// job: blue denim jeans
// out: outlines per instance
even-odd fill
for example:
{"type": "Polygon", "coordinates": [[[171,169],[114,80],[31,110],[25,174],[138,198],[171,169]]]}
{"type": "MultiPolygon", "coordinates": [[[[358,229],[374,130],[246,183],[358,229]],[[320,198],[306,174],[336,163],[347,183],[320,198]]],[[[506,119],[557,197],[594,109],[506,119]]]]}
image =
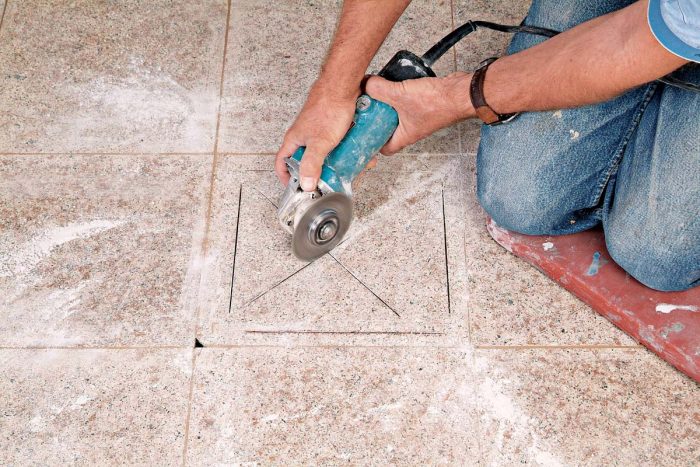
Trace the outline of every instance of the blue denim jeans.
{"type": "MultiPolygon", "coordinates": [[[[477,160],[477,195],[486,212],[502,227],[525,234],[542,235],[569,234],[589,229],[602,223],[609,252],[613,259],[632,276],[650,288],[667,291],[684,290],[700,284],[700,93],[654,82],[634,89],[621,96],[600,104],[558,111],[524,113],[511,122],[500,126],[483,126],[477,160]]],[[[632,1],[600,0],[593,2],[535,0],[524,23],[562,31],[588,19],[625,7],[632,1]]],[[[513,53],[539,43],[545,39],[520,33],[514,37],[509,49],[513,53]]],[[[700,85],[700,66],[690,65],[676,73],[677,78],[700,85]]]]}

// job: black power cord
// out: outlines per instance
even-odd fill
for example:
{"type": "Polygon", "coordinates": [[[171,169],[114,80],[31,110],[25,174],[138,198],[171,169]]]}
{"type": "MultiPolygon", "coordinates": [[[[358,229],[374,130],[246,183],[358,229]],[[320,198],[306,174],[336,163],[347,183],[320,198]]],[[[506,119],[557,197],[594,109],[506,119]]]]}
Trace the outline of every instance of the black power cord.
{"type": "Polygon", "coordinates": [[[424,64],[429,67],[458,42],[468,35],[480,28],[490,29],[506,33],[525,33],[538,35],[546,37],[552,37],[560,33],[558,31],[545,28],[522,25],[518,26],[505,25],[484,21],[469,21],[451,32],[427,51],[422,57],[424,64]]]}

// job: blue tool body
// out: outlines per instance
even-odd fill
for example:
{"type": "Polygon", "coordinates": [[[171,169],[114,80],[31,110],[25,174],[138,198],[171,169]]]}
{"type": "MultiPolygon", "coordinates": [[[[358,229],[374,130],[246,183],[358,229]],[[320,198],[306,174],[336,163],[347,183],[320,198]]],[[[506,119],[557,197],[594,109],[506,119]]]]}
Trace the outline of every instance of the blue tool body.
{"type": "MultiPolygon", "coordinates": [[[[351,183],[360,173],[391,137],[398,125],[398,115],[394,108],[382,102],[363,95],[358,100],[358,105],[355,112],[352,126],[338,145],[329,153],[324,162],[320,179],[330,190],[351,196],[351,183]]],[[[300,163],[306,147],[300,147],[291,157],[300,163]]]]}

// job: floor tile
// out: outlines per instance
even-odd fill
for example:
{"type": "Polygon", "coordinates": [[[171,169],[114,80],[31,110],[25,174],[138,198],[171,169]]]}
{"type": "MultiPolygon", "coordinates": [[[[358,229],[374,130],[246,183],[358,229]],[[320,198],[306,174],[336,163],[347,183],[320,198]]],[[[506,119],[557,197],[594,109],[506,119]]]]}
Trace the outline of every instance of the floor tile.
{"type": "Polygon", "coordinates": [[[575,344],[598,345],[636,345],[633,340],[574,296],[531,266],[505,250],[492,239],[486,230],[487,216],[476,200],[475,189],[475,175],[472,168],[466,175],[465,182],[470,189],[467,196],[465,244],[467,262],[471,328],[471,336],[475,345],[568,345],[575,344]]]}
{"type": "MultiPolygon", "coordinates": [[[[269,3],[258,0],[234,0],[230,28],[219,146],[221,152],[250,153],[276,152],[286,130],[290,126],[305,100],[308,89],[315,79],[330,42],[340,10],[341,1],[329,0],[302,3],[288,2],[269,3]]],[[[370,71],[379,69],[398,49],[409,49],[421,54],[451,29],[451,10],[449,1],[416,0],[410,5],[370,67],[370,71]]],[[[414,152],[458,152],[457,129],[448,129],[410,149],[414,152]]],[[[451,72],[454,66],[452,56],[447,56],[437,64],[436,70],[443,74],[451,72]]]]}
{"type": "Polygon", "coordinates": [[[0,331],[5,346],[154,345],[189,344],[191,340],[196,298],[211,160],[211,156],[2,156],[0,160],[0,199],[0,314],[0,331]]]}
{"type": "Polygon", "coordinates": [[[477,389],[483,430],[481,442],[484,465],[538,464],[543,465],[654,465],[663,466],[696,465],[700,462],[700,424],[700,387],[649,352],[642,349],[611,349],[603,351],[569,350],[536,350],[478,351],[476,361],[481,381],[477,389]]]}
{"type": "MultiPolygon", "coordinates": [[[[528,9],[531,2],[527,0],[520,0],[505,2],[491,2],[484,0],[455,0],[455,26],[458,26],[470,20],[482,20],[511,25],[519,25],[527,14],[528,9]]],[[[483,29],[479,29],[456,45],[457,69],[464,71],[473,71],[480,62],[490,57],[503,55],[512,35],[483,29]]],[[[473,152],[477,150],[479,141],[480,121],[474,119],[460,123],[462,152],[473,152]]]]}
{"type": "Polygon", "coordinates": [[[465,354],[455,350],[376,348],[258,348],[203,349],[197,358],[187,462],[196,465],[243,463],[278,464],[290,463],[312,464],[440,464],[469,463],[478,453],[477,421],[473,411],[474,394],[471,390],[465,354]]]}
{"type": "Polygon", "coordinates": [[[224,42],[227,5],[226,0],[210,0],[195,3],[184,0],[117,3],[48,2],[43,1],[16,1],[8,3],[0,37],[0,108],[13,110],[0,112],[0,152],[207,152],[213,149],[224,42]]]}
{"type": "Polygon", "coordinates": [[[90,465],[143,464],[176,465],[181,463],[184,446],[184,428],[187,409],[188,383],[191,372],[191,349],[181,350],[0,350],[0,404],[3,408],[0,417],[0,462],[4,465],[90,465]]]}
{"type": "Polygon", "coordinates": [[[222,158],[217,174],[211,225],[209,255],[202,281],[200,323],[200,336],[203,342],[235,343],[237,331],[368,333],[447,333],[454,318],[466,312],[466,303],[459,297],[466,286],[466,278],[454,271],[449,283],[455,288],[454,311],[448,307],[447,281],[450,267],[464,271],[462,242],[458,240],[459,200],[451,192],[444,198],[448,222],[443,221],[443,195],[452,186],[444,182],[462,162],[460,157],[442,160],[434,156],[425,156],[431,167],[412,157],[419,170],[407,171],[380,169],[368,173],[356,187],[354,198],[355,219],[344,241],[331,253],[309,264],[296,259],[291,252],[290,237],[278,224],[275,206],[283,189],[272,172],[238,170],[238,155],[222,158]],[[450,265],[445,263],[446,225],[457,238],[450,237],[450,265]]]}

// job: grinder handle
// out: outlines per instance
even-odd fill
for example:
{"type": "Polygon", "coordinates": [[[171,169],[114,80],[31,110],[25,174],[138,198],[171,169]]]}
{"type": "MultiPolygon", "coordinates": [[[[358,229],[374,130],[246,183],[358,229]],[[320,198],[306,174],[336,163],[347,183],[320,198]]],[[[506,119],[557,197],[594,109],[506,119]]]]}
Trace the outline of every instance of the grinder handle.
{"type": "MultiPolygon", "coordinates": [[[[328,155],[323,163],[320,187],[322,191],[334,191],[351,195],[351,183],[392,136],[399,123],[396,111],[389,105],[363,94],[358,100],[352,126],[338,145],[328,155]]],[[[397,53],[384,67],[379,73],[380,76],[391,81],[398,81],[436,76],[432,69],[424,63],[422,58],[406,50],[397,53]]],[[[301,161],[305,147],[300,147],[291,157],[297,161],[301,161]]]]}

